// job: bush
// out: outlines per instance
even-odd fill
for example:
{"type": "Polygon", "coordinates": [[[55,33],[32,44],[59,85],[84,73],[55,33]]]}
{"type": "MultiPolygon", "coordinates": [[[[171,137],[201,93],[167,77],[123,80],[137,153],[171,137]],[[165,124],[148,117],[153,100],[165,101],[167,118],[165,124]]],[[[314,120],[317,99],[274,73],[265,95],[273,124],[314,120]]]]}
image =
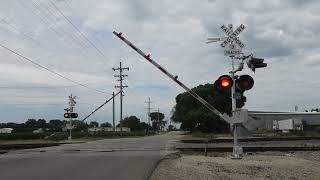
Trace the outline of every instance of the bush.
{"type": "Polygon", "coordinates": [[[31,133],[3,133],[1,134],[0,135],[0,140],[21,140],[38,139],[43,139],[46,135],[46,133],[37,133],[39,134],[31,133]]]}

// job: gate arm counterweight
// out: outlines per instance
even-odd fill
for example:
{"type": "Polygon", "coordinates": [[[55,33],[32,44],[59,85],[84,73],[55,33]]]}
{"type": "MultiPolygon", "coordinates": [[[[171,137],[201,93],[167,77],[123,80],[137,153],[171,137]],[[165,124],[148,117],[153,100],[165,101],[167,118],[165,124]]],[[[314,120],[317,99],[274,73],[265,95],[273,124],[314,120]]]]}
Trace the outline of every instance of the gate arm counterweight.
{"type": "Polygon", "coordinates": [[[231,122],[229,121],[230,117],[228,115],[224,114],[222,114],[217,110],[210,104],[202,98],[196,93],[189,88],[180,81],[178,80],[177,76],[174,76],[156,62],[152,59],[150,58],[150,54],[146,54],[138,48],[131,43],[130,41],[123,37],[121,32],[119,33],[113,31],[113,34],[120,38],[123,41],[129,46],[142,56],[148,61],[158,68],[159,70],[165,74],[174,81],[180,86],[184,89],[192,96],[196,99],[211,111],[215,114],[217,115],[224,120],[228,122],[231,122]]]}

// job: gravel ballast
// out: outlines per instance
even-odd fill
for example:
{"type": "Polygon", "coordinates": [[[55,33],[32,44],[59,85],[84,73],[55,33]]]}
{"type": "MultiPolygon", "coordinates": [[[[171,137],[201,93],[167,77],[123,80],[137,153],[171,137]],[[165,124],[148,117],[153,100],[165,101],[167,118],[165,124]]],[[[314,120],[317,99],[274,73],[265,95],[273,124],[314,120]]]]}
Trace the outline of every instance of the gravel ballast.
{"type": "Polygon", "coordinates": [[[200,180],[227,179],[234,180],[245,179],[243,180],[252,179],[287,179],[298,180],[302,179],[320,180],[320,160],[319,162],[320,152],[316,151],[317,152],[277,152],[255,153],[251,155],[247,155],[241,160],[231,160],[226,153],[220,154],[212,154],[208,156],[198,155],[183,155],[179,158],[175,159],[166,159],[161,162],[150,178],[152,180],[200,180]]]}

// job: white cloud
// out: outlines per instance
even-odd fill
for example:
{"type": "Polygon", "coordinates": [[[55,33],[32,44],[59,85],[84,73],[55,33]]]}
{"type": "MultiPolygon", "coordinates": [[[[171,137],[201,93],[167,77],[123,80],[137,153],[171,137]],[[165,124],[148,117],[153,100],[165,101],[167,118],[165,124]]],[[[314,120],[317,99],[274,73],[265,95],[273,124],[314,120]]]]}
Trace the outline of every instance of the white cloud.
{"type": "MultiPolygon", "coordinates": [[[[34,60],[39,63],[80,82],[105,82],[100,84],[90,84],[91,87],[112,92],[116,82],[111,67],[118,66],[120,59],[125,66],[130,66],[129,79],[125,81],[131,88],[126,90],[126,114],[136,114],[145,115],[144,102],[149,97],[157,99],[154,105],[168,113],[174,104],[175,96],[184,91],[154,67],[134,52],[112,34],[112,30],[121,31],[133,42],[147,53],[151,53],[152,57],[190,87],[205,83],[213,83],[218,76],[229,73],[230,67],[230,59],[223,56],[223,51],[218,44],[205,44],[206,37],[221,37],[225,34],[219,29],[222,24],[233,23],[235,27],[242,23],[248,27],[238,36],[246,45],[245,52],[254,54],[265,58],[269,67],[265,69],[258,69],[255,75],[247,70],[242,73],[251,73],[255,80],[255,87],[250,91],[246,93],[248,97],[247,107],[251,109],[268,110],[287,110],[293,108],[295,104],[305,107],[319,106],[319,97],[314,88],[318,87],[318,80],[311,81],[310,77],[315,76],[320,69],[318,65],[320,61],[318,44],[320,25],[319,1],[263,1],[259,0],[235,1],[210,0],[206,1],[183,0],[178,1],[116,0],[99,0],[81,1],[75,0],[53,1],[70,20],[107,56],[103,58],[55,9],[48,0],[34,1],[13,0],[1,3],[1,9],[0,20],[4,18],[7,23],[0,22],[0,43],[9,47],[34,60]]],[[[1,49],[0,54],[1,65],[0,70],[0,85],[66,85],[71,83],[20,60],[5,50],[1,49]]],[[[72,92],[88,102],[96,102],[107,97],[79,87],[68,89],[46,90],[28,90],[23,93],[31,97],[37,94],[64,97],[72,92]]],[[[43,113],[46,118],[59,117],[61,106],[42,110],[56,113],[43,113]]],[[[17,115],[13,120],[30,118],[30,111],[37,109],[29,107],[21,115],[17,115]]],[[[111,119],[110,112],[101,112],[94,118],[111,119]]],[[[87,114],[94,105],[85,108],[82,104],[79,108],[82,114],[87,114]]],[[[19,91],[6,90],[5,94],[12,96],[16,95],[19,91]]],[[[15,107],[10,107],[6,112],[15,112],[15,107]]],[[[16,98],[15,102],[25,102],[25,99],[16,98]]],[[[9,120],[7,114],[3,112],[3,119],[9,120]]],[[[47,101],[58,102],[53,98],[46,98],[47,101]]]]}

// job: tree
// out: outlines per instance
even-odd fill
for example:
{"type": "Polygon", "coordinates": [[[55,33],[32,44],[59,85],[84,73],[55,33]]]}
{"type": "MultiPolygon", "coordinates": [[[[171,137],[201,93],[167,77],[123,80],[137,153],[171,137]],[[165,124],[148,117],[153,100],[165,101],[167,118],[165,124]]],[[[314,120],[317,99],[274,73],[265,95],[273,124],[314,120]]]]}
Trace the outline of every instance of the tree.
{"type": "Polygon", "coordinates": [[[35,119],[28,119],[25,123],[26,126],[30,128],[36,128],[37,126],[37,120],[35,119]]]}
{"type": "Polygon", "coordinates": [[[62,128],[64,125],[62,121],[58,119],[52,119],[54,120],[50,120],[48,124],[50,131],[58,132],[62,130],[62,128]]]}
{"type": "Polygon", "coordinates": [[[171,125],[168,126],[168,131],[176,131],[177,130],[175,126],[171,125]]]}
{"type": "Polygon", "coordinates": [[[86,122],[79,120],[72,120],[72,125],[74,126],[73,131],[80,131],[82,132],[87,131],[87,130],[89,126],[86,122]]]}
{"type": "Polygon", "coordinates": [[[99,127],[99,123],[95,121],[91,121],[89,124],[90,129],[91,128],[95,127],[99,127]]]}
{"type": "Polygon", "coordinates": [[[106,123],[101,123],[101,125],[99,126],[104,127],[112,127],[112,125],[108,122],[104,122],[106,123]]]}
{"type": "Polygon", "coordinates": [[[141,130],[140,127],[140,119],[135,116],[128,116],[130,117],[126,117],[121,121],[122,127],[127,127],[131,129],[131,131],[136,131],[141,130]]]}
{"type": "MultiPolygon", "coordinates": [[[[210,111],[189,94],[186,92],[177,95],[176,99],[176,103],[173,114],[171,118],[173,122],[181,123],[181,129],[190,131],[199,130],[203,132],[229,132],[229,124],[221,119],[216,115],[210,111]]],[[[231,114],[231,100],[230,98],[231,94],[230,90],[220,90],[213,85],[215,84],[204,84],[191,89],[195,92],[205,100],[212,105],[219,111],[223,113],[231,114]]]]}
{"type": "Polygon", "coordinates": [[[45,129],[47,126],[46,120],[44,119],[38,119],[37,123],[37,127],[40,128],[41,128],[45,129]]]}
{"type": "Polygon", "coordinates": [[[146,130],[151,129],[151,125],[150,127],[147,123],[144,122],[140,122],[140,129],[142,130],[146,130]]]}
{"type": "Polygon", "coordinates": [[[165,116],[163,113],[157,112],[153,112],[149,114],[151,115],[150,116],[152,123],[152,128],[155,130],[159,130],[166,125],[166,121],[163,121],[163,120],[165,116]]]}
{"type": "MultiPolygon", "coordinates": [[[[144,122],[140,122],[140,119],[135,116],[128,116],[130,117],[126,117],[121,121],[122,123],[122,127],[126,127],[130,128],[131,131],[143,131],[148,129],[148,124],[144,122]]],[[[119,124],[115,127],[120,127],[120,124],[119,124]]]]}

